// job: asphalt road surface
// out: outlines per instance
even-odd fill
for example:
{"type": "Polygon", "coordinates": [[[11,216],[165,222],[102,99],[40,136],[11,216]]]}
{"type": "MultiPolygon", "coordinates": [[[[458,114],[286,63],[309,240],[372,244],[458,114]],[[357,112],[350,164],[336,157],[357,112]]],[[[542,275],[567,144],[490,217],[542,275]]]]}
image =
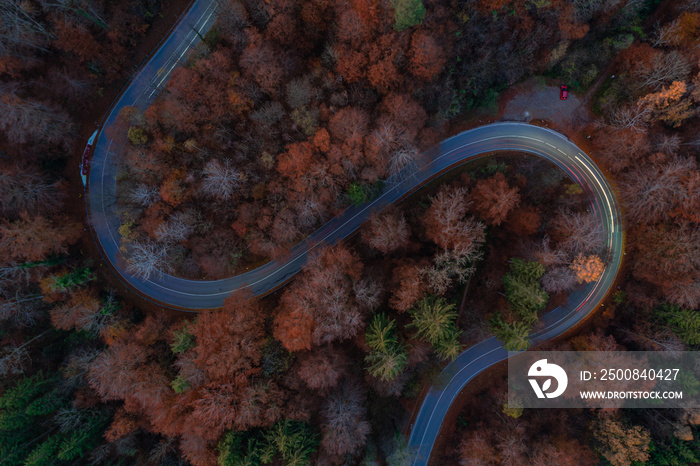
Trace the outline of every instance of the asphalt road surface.
{"type": "MultiPolygon", "coordinates": [[[[555,308],[542,317],[530,340],[534,346],[564,333],[580,322],[599,305],[614,282],[623,255],[623,236],[620,210],[612,190],[604,176],[593,162],[575,145],[563,136],[553,131],[524,124],[505,123],[486,126],[462,133],[442,143],[440,152],[445,156],[471,160],[476,156],[498,150],[514,150],[536,154],[555,163],[591,197],[591,209],[603,226],[606,240],[605,269],[599,280],[571,294],[566,305],[555,308]]],[[[445,368],[427,394],[412,427],[408,444],[415,449],[413,465],[424,465],[428,463],[433,446],[439,434],[442,422],[452,403],[467,383],[488,367],[507,358],[508,354],[499,341],[492,337],[467,349],[445,368]]]]}
{"type": "MultiPolygon", "coordinates": [[[[124,91],[106,118],[96,144],[89,173],[87,205],[94,236],[105,258],[124,282],[147,299],[172,308],[192,311],[220,307],[224,299],[234,290],[248,288],[259,297],[285,284],[302,268],[309,254],[322,244],[334,244],[354,233],[373,211],[381,210],[420,188],[428,181],[459,165],[499,151],[513,151],[534,154],[555,163],[591,197],[591,209],[604,227],[607,240],[606,268],[600,280],[570,295],[568,305],[553,310],[544,316],[533,338],[535,344],[560,335],[578,323],[599,305],[615,278],[622,257],[622,236],[619,208],[609,184],[594,163],[576,145],[560,134],[550,130],[521,123],[496,123],[464,132],[444,141],[413,168],[395,176],[387,182],[381,196],[366,205],[348,208],[293,248],[287,256],[241,275],[216,281],[188,280],[164,274],[145,280],[129,275],[125,270],[126,262],[119,248],[119,216],[117,211],[116,196],[120,143],[112,140],[104,130],[113,124],[119,111],[128,104],[144,110],[155,99],[176,66],[186,60],[189,51],[196,46],[214,22],[216,5],[214,0],[198,0],[190,9],[124,91]]],[[[455,397],[472,378],[491,365],[507,358],[507,353],[495,338],[490,338],[468,349],[447,367],[425,399],[413,426],[409,444],[416,448],[415,465],[426,464],[446,413],[455,397]]]]}

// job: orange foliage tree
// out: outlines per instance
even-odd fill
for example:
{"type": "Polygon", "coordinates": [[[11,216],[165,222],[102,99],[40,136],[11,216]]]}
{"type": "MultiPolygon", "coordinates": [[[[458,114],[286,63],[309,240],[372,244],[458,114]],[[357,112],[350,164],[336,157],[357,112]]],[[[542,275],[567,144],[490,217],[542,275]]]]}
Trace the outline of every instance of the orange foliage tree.
{"type": "Polygon", "coordinates": [[[585,256],[582,254],[579,255],[570,266],[576,275],[578,283],[589,283],[598,280],[604,271],[604,265],[601,259],[596,255],[585,256]]]}
{"type": "Polygon", "coordinates": [[[687,119],[695,115],[696,111],[693,101],[689,96],[687,90],[687,86],[684,82],[678,81],[674,81],[668,88],[664,88],[659,92],[646,95],[638,101],[637,105],[651,112],[652,117],[664,122],[673,128],[677,128],[687,119]]]}

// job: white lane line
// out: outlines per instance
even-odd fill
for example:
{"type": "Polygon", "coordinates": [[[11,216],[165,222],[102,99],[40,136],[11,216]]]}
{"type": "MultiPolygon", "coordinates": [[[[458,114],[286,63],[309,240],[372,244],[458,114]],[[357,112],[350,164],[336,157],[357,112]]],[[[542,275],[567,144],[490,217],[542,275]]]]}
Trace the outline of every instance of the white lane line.
{"type": "MultiPolygon", "coordinates": [[[[314,244],[307,250],[302,252],[284,264],[268,275],[254,282],[241,286],[241,288],[245,288],[253,286],[285,270],[292,262],[301,258],[317,247],[330,236],[360,215],[372,207],[390,193],[410,180],[406,179],[391,188],[381,196],[346,221],[339,227],[335,229],[319,240],[315,240],[314,244]]],[[[542,142],[540,139],[527,136],[515,135],[507,136],[499,135],[499,136],[484,138],[464,144],[458,147],[444,153],[429,163],[435,163],[441,159],[450,155],[456,151],[461,150],[473,145],[496,139],[503,139],[506,137],[524,139],[542,142]]],[[[184,292],[163,286],[159,283],[150,280],[147,282],[173,294],[177,294],[185,296],[199,297],[216,296],[230,294],[231,290],[210,294],[192,293],[184,292]]],[[[483,154],[483,152],[464,158],[465,162],[468,158],[483,154]]],[[[548,154],[543,153],[537,154],[549,159],[548,154]]],[[[327,224],[336,221],[332,218],[327,224]]],[[[547,146],[556,147],[547,142],[547,146]]],[[[429,165],[425,165],[421,170],[425,169],[429,165]]],[[[605,189],[601,189],[606,197],[605,189]]],[[[112,234],[110,230],[114,242],[117,244],[112,234]]],[[[595,176],[588,167],[586,167],[591,173],[595,176]]],[[[579,159],[582,164],[586,164],[579,159]]],[[[321,229],[325,228],[322,225],[321,229]]]]}
{"type": "MultiPolygon", "coordinates": [[[[159,82],[149,96],[149,100],[153,95],[161,86],[164,80],[169,79],[170,74],[173,70],[179,63],[183,56],[189,51],[192,46],[193,42],[200,37],[201,30],[206,24],[215,12],[215,7],[212,10],[203,22],[202,26],[196,28],[195,30],[196,32],[183,52],[178,57],[162,79],[159,82]]],[[[168,59],[172,59],[172,56],[168,59]]],[[[200,21],[202,18],[200,16],[200,21]]]]}
{"type": "Polygon", "coordinates": [[[611,219],[611,223],[614,227],[614,221],[613,208],[609,198],[608,199],[607,191],[603,185],[600,181],[600,179],[587,164],[586,164],[577,156],[575,156],[578,161],[587,169],[593,178],[598,184],[605,198],[606,202],[609,209],[611,219]]]}
{"type": "MultiPolygon", "coordinates": [[[[291,259],[267,275],[253,282],[241,285],[238,289],[250,288],[262,282],[267,280],[288,268],[294,261],[311,252],[321,245],[331,236],[365,212],[404,183],[410,180],[406,179],[395,185],[378,198],[373,201],[342,224],[315,242],[310,248],[291,259]]],[[[464,144],[440,155],[417,171],[420,171],[457,151],[462,150],[470,146],[482,143],[489,140],[503,139],[506,137],[533,140],[537,139],[527,136],[516,135],[502,136],[503,135],[484,138],[464,144]]],[[[167,287],[150,279],[147,282],[164,290],[184,296],[201,297],[221,296],[230,294],[233,290],[224,291],[213,293],[194,293],[186,292],[167,287]]],[[[592,171],[588,168],[584,162],[579,159],[579,162],[586,167],[596,181],[605,195],[605,190],[599,182],[592,171]]],[[[485,152],[480,152],[464,158],[463,161],[482,154],[485,152]]],[[[319,229],[322,230],[327,224],[336,221],[332,219],[319,229]]],[[[539,155],[548,158],[546,153],[539,153],[539,155]]],[[[553,148],[556,148],[552,144],[545,143],[553,148]]]]}
{"type": "MultiPolygon", "coordinates": [[[[444,386],[440,393],[437,401],[435,405],[437,407],[442,399],[443,396],[446,392],[445,388],[460,374],[465,370],[478,361],[483,358],[498,350],[502,349],[502,345],[497,347],[475,358],[465,365],[456,373],[452,377],[444,386]]],[[[431,413],[426,426],[430,425],[436,410],[435,408],[431,413]]],[[[428,431],[427,428],[421,439],[420,445],[424,445],[425,436],[427,435],[428,431]]],[[[494,337],[490,337],[483,341],[485,342],[496,338],[494,337]]]]}
{"type": "MultiPolygon", "coordinates": [[[[581,299],[577,307],[543,329],[531,335],[530,339],[537,338],[545,335],[558,327],[561,322],[565,321],[577,316],[588,301],[595,293],[603,281],[608,272],[606,267],[606,274],[599,279],[591,290],[585,297],[581,299]]],[[[441,401],[448,388],[461,373],[478,360],[500,349],[503,349],[502,344],[497,347],[472,360],[453,375],[447,383],[443,384],[440,395],[434,405],[427,423],[425,431],[418,446],[420,448],[423,444],[428,431],[427,427],[429,427],[441,401]]],[[[481,368],[467,379],[452,396],[447,406],[450,406],[466,384],[470,382],[477,375],[486,368],[481,368]]],[[[468,351],[478,345],[496,338],[492,336],[472,346],[464,351],[468,351]]],[[[413,461],[414,466],[419,459],[417,456],[413,461]]],[[[600,303],[595,303],[594,308],[600,303]]],[[[432,445],[430,453],[432,452],[432,445]]],[[[584,316],[589,313],[585,313],[584,316]]]]}

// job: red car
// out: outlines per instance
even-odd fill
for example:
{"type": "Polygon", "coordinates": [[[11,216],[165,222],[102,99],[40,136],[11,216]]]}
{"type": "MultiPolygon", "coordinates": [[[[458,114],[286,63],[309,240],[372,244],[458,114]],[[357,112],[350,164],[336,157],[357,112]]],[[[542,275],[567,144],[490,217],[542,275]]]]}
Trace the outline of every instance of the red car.
{"type": "Polygon", "coordinates": [[[91,154],[92,150],[92,146],[87,146],[84,151],[81,163],[81,173],[82,175],[86,175],[88,174],[89,162],[89,158],[91,154]]]}
{"type": "Polygon", "coordinates": [[[84,151],[80,166],[81,176],[84,186],[86,186],[88,171],[89,173],[90,157],[92,154],[98,130],[96,130],[89,139],[86,147],[84,151]]]}
{"type": "Polygon", "coordinates": [[[560,99],[562,100],[566,100],[568,95],[568,87],[565,85],[561,85],[560,92],[560,99]]]}

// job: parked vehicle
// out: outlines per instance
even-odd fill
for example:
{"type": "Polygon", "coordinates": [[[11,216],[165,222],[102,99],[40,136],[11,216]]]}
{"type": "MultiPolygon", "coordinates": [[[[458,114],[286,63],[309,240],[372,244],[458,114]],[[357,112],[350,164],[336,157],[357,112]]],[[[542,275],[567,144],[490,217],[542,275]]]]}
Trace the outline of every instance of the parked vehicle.
{"type": "Polygon", "coordinates": [[[87,180],[87,176],[89,169],[90,155],[91,157],[94,146],[94,144],[99,130],[96,130],[89,139],[84,151],[81,162],[80,168],[81,172],[81,176],[84,186],[86,186],[87,180]]]}
{"type": "Polygon", "coordinates": [[[567,85],[561,85],[560,92],[560,99],[562,100],[566,100],[568,96],[568,89],[567,85]]]}

